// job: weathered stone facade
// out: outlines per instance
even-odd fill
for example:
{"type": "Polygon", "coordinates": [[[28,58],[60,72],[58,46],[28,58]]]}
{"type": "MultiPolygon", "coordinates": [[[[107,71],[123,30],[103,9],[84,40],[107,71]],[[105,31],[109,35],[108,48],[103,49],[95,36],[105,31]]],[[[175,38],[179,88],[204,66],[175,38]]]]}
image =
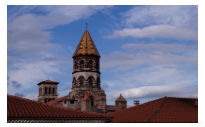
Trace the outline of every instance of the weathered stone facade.
{"type": "Polygon", "coordinates": [[[97,112],[103,113],[114,112],[116,111],[127,107],[127,102],[122,95],[119,96],[115,103],[115,105],[106,105],[106,95],[103,89],[101,89],[100,66],[100,55],[88,31],[86,30],[83,35],[78,45],[76,50],[73,55],[73,63],[72,82],[72,86],[71,90],[67,96],[60,98],[59,98],[48,103],[48,104],[55,105],[61,105],[61,106],[70,108],[78,110],[83,110],[97,112]],[[84,98],[85,94],[89,97],[85,100],[84,98]]]}
{"type": "Polygon", "coordinates": [[[58,97],[58,92],[57,94],[58,89],[57,84],[58,86],[58,82],[56,82],[49,80],[45,80],[47,81],[43,81],[39,83],[38,84],[39,90],[38,101],[42,102],[46,102],[57,99],[58,97]]]}
{"type": "Polygon", "coordinates": [[[91,104],[91,107],[96,109],[100,111],[101,112],[106,112],[106,96],[104,90],[101,89],[100,80],[100,67],[99,63],[100,59],[100,56],[88,31],[85,31],[85,32],[73,56],[73,64],[72,83],[72,88],[68,96],[69,100],[77,100],[78,104],[76,108],[80,110],[82,106],[81,103],[83,99],[85,92],[87,92],[89,100],[91,104]]]}

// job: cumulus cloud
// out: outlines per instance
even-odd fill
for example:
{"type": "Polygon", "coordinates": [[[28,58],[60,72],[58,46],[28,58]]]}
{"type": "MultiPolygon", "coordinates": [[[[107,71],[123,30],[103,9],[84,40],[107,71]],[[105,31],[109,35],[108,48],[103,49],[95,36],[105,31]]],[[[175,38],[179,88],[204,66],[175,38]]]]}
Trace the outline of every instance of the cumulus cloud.
{"type": "Polygon", "coordinates": [[[158,97],[168,96],[173,97],[198,97],[198,92],[197,88],[183,88],[167,86],[142,86],[144,87],[133,88],[125,90],[115,93],[111,94],[110,97],[112,99],[116,98],[118,97],[120,93],[127,99],[137,99],[158,97]]]}
{"type": "Polygon", "coordinates": [[[14,50],[17,52],[21,52],[33,50],[37,51],[43,49],[48,49],[57,46],[57,44],[53,44],[48,42],[52,38],[50,29],[54,28],[54,27],[62,25],[71,23],[72,22],[80,19],[84,19],[94,14],[100,10],[110,7],[108,6],[40,6],[42,7],[31,6],[31,9],[27,10],[28,8],[29,7],[21,6],[22,8],[14,14],[9,13],[12,20],[8,22],[8,49],[10,50],[14,50]],[[45,14],[39,15],[34,14],[32,13],[32,9],[37,9],[35,8],[40,8],[40,10],[45,12],[45,14]],[[28,11],[23,11],[26,10],[28,11]]]}
{"type": "MultiPolygon", "coordinates": [[[[108,55],[102,57],[102,63],[103,71],[108,71],[114,75],[114,78],[112,79],[112,83],[114,87],[109,87],[114,91],[108,91],[108,99],[112,100],[119,96],[120,92],[124,96],[129,99],[137,98],[142,99],[147,99],[153,97],[157,98],[164,96],[192,97],[197,97],[198,78],[197,74],[198,62],[197,44],[189,45],[182,43],[161,43],[152,42],[148,43],[127,43],[122,46],[122,51],[114,52],[108,55]],[[114,89],[117,87],[118,91],[114,89]]],[[[109,82],[108,80],[104,82],[109,82]]]]}
{"type": "Polygon", "coordinates": [[[152,6],[132,6],[134,7],[123,14],[125,20],[124,22],[129,28],[130,26],[132,27],[135,25],[140,25],[147,26],[154,25],[165,24],[178,27],[181,28],[191,29],[196,31],[198,28],[198,10],[197,6],[177,5],[179,6],[165,5],[161,5],[157,6],[156,5],[152,6]]]}
{"type": "Polygon", "coordinates": [[[197,53],[197,51],[198,47],[194,45],[193,47],[193,45],[177,44],[163,43],[154,42],[150,43],[129,43],[122,45],[122,48],[130,51],[144,51],[155,52],[172,53],[180,53],[193,52],[197,53]]]}
{"type": "Polygon", "coordinates": [[[190,30],[181,28],[178,28],[174,26],[166,25],[153,25],[155,26],[150,26],[142,28],[126,28],[121,30],[117,30],[112,33],[114,34],[110,36],[111,38],[114,37],[127,37],[144,38],[167,38],[183,40],[197,40],[198,36],[197,32],[195,31],[190,30]]]}
{"type": "Polygon", "coordinates": [[[158,65],[163,64],[161,65],[170,64],[177,64],[182,63],[190,65],[196,65],[197,63],[197,54],[191,54],[187,56],[173,54],[155,53],[142,52],[134,53],[118,52],[114,52],[109,55],[105,56],[103,56],[102,61],[102,68],[104,69],[113,68],[113,70],[124,70],[133,68],[139,66],[158,65]]]}
{"type": "MultiPolygon", "coordinates": [[[[8,54],[9,52],[8,61],[8,75],[10,79],[10,83],[8,85],[8,93],[15,94],[16,87],[20,85],[17,84],[21,84],[21,87],[19,87],[19,92],[30,89],[35,87],[37,91],[36,85],[37,81],[46,80],[44,79],[50,78],[54,79],[53,75],[57,76],[58,74],[65,75],[66,71],[72,67],[72,62],[70,62],[72,58],[70,53],[65,50],[72,50],[72,47],[68,47],[68,49],[66,49],[58,44],[49,42],[54,38],[52,34],[52,29],[58,26],[68,24],[81,19],[85,19],[101,10],[111,7],[109,6],[13,6],[9,6],[8,9],[8,54]]],[[[25,97],[34,98],[35,94],[30,95],[25,95],[25,97]]]]}

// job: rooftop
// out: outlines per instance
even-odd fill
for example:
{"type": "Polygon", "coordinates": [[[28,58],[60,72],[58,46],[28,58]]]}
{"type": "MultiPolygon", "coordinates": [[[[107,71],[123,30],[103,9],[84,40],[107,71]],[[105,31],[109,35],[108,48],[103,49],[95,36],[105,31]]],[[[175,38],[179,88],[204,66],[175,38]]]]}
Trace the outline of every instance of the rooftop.
{"type": "Polygon", "coordinates": [[[158,99],[142,104],[125,109],[123,109],[119,111],[111,113],[108,113],[108,115],[113,117],[112,122],[116,123],[120,122],[124,123],[149,122],[160,122],[164,123],[171,122],[198,122],[198,103],[197,105],[198,99],[196,98],[180,98],[168,97],[164,97],[159,99],[158,99]]]}
{"type": "Polygon", "coordinates": [[[38,83],[38,85],[43,84],[59,84],[59,82],[54,81],[50,80],[46,80],[44,81],[40,81],[42,82],[38,83]]]}
{"type": "Polygon", "coordinates": [[[7,115],[8,119],[19,118],[47,118],[51,119],[62,118],[68,118],[66,119],[73,118],[81,118],[79,119],[88,118],[104,118],[106,119],[111,118],[105,115],[92,112],[78,111],[73,109],[61,107],[54,106],[39,102],[30,100],[25,98],[22,98],[10,95],[7,95],[7,115]]]}

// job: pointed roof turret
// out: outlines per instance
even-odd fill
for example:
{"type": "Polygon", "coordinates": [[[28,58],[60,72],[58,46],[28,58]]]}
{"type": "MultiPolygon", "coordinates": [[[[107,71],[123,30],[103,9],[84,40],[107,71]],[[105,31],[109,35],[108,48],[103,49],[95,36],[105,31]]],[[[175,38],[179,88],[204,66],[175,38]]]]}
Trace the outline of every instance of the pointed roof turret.
{"type": "Polygon", "coordinates": [[[86,30],[83,35],[78,45],[76,50],[73,55],[73,57],[80,55],[95,55],[100,57],[100,55],[90,35],[88,31],[89,30],[86,30]]]}
{"type": "Polygon", "coordinates": [[[126,101],[126,100],[122,95],[123,94],[120,94],[120,96],[115,100],[117,101],[121,101],[119,102],[126,101]]]}

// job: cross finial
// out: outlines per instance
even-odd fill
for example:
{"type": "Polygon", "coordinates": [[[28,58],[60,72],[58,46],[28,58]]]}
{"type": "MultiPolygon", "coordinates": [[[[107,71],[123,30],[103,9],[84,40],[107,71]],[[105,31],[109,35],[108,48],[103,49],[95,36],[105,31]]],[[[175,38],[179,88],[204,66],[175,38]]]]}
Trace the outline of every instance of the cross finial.
{"type": "Polygon", "coordinates": [[[86,20],[85,27],[87,31],[88,26],[88,22],[86,20]]]}

